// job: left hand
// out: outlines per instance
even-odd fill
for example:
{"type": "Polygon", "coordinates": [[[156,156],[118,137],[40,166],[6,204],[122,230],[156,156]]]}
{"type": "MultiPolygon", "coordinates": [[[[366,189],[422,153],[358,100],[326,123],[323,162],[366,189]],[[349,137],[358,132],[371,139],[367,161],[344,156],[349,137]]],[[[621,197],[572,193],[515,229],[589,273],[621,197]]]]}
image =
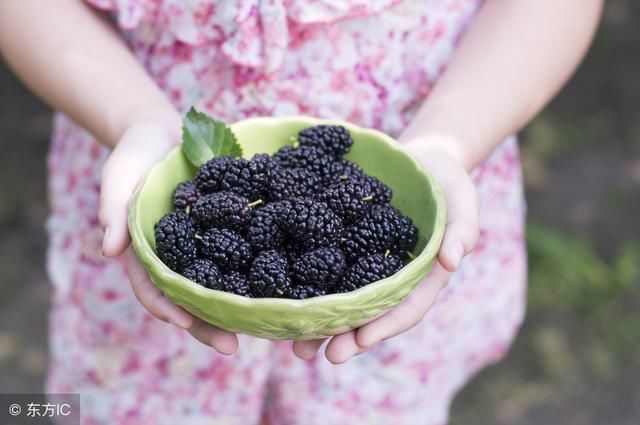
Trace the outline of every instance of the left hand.
{"type": "MultiPolygon", "coordinates": [[[[360,328],[331,337],[325,349],[325,357],[334,364],[341,364],[355,356],[367,351],[379,343],[409,330],[420,323],[435,301],[440,291],[444,287],[464,256],[472,250],[477,240],[479,231],[478,216],[478,200],[475,187],[461,163],[455,156],[443,149],[431,147],[427,144],[417,140],[408,142],[404,145],[406,150],[422,161],[423,165],[439,183],[444,192],[447,205],[447,221],[443,240],[438,256],[430,273],[409,295],[404,301],[378,318],[360,328]]],[[[293,351],[300,359],[309,360],[315,356],[325,339],[293,342],[293,351]]]]}

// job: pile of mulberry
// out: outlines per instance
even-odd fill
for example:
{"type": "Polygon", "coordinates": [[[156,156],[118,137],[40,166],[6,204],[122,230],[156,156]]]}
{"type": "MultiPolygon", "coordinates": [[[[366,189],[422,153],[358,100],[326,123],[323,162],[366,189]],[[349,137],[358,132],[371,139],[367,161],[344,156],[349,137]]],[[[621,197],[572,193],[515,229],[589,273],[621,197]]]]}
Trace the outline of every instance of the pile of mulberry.
{"type": "Polygon", "coordinates": [[[416,243],[418,233],[410,218],[391,206],[392,190],[376,177],[367,174],[359,165],[344,158],[354,142],[348,129],[337,125],[320,125],[301,130],[297,136],[295,146],[285,146],[272,155],[258,154],[249,160],[227,156],[213,158],[200,166],[194,178],[177,184],[172,196],[174,210],[162,217],[155,226],[156,250],[159,258],[172,270],[203,287],[247,297],[288,298],[301,300],[336,293],[354,291],[372,282],[391,276],[403,267],[416,243]]]}

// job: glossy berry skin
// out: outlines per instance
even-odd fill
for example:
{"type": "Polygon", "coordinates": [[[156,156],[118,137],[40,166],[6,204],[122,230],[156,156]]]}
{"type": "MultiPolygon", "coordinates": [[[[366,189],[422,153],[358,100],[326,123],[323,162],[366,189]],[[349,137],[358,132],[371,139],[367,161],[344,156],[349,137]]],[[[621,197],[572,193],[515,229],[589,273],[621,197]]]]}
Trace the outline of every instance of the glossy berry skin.
{"type": "Polygon", "coordinates": [[[294,283],[301,285],[312,285],[319,288],[326,288],[339,280],[342,276],[346,268],[346,261],[343,253],[338,248],[320,248],[306,253],[291,264],[291,272],[294,283]]]}
{"type": "Polygon", "coordinates": [[[349,262],[353,262],[356,258],[376,253],[385,253],[388,249],[391,253],[403,255],[414,247],[417,239],[417,230],[409,218],[404,216],[396,209],[387,205],[374,205],[368,215],[357,221],[347,228],[345,234],[345,239],[342,244],[342,248],[349,262]]]}
{"type": "Polygon", "coordinates": [[[285,168],[281,167],[273,174],[269,189],[269,194],[268,199],[276,201],[299,197],[308,197],[312,196],[319,190],[320,184],[320,178],[315,174],[302,168],[285,168]]]}
{"type": "Polygon", "coordinates": [[[275,164],[270,156],[265,154],[257,154],[249,161],[242,159],[232,162],[227,168],[220,186],[222,190],[235,192],[253,201],[260,199],[265,200],[269,191],[269,187],[275,166],[275,164]]]}
{"type": "Polygon", "coordinates": [[[232,270],[241,270],[246,268],[251,262],[253,258],[252,250],[249,244],[242,236],[230,229],[223,229],[211,228],[197,239],[198,252],[202,258],[208,259],[212,261],[221,269],[225,271],[232,270]]]}
{"type": "Polygon", "coordinates": [[[193,208],[193,207],[201,195],[194,181],[188,180],[182,182],[177,185],[174,191],[173,196],[173,204],[176,209],[181,210],[186,210],[188,211],[193,208]]]}
{"type": "Polygon", "coordinates": [[[392,196],[392,191],[389,187],[373,176],[363,175],[362,177],[350,179],[362,185],[366,194],[372,197],[372,203],[380,205],[390,204],[392,196]]]}
{"type": "Polygon", "coordinates": [[[345,224],[351,223],[367,214],[370,210],[372,205],[372,197],[365,191],[365,187],[357,182],[348,179],[331,186],[318,195],[318,200],[324,202],[342,219],[345,224]]]}
{"type": "Polygon", "coordinates": [[[302,246],[308,250],[325,246],[336,246],[339,242],[344,230],[342,222],[338,216],[324,203],[305,198],[296,198],[289,201],[289,208],[283,209],[281,225],[283,229],[295,242],[299,242],[302,246]]]}
{"type": "Polygon", "coordinates": [[[208,161],[199,168],[195,180],[197,188],[203,194],[208,194],[221,190],[221,184],[225,174],[230,165],[235,164],[241,160],[237,158],[224,156],[225,157],[216,157],[208,161]]]}
{"type": "Polygon", "coordinates": [[[214,262],[204,259],[197,259],[184,269],[183,276],[202,286],[214,289],[216,286],[220,277],[220,271],[214,262]]]}
{"type": "Polygon", "coordinates": [[[210,228],[214,227],[219,228],[230,228],[235,229],[244,225],[250,221],[252,216],[252,208],[248,206],[249,200],[242,196],[232,192],[223,192],[214,193],[200,197],[196,203],[191,213],[192,219],[199,229],[205,231],[210,228]]]}
{"type": "Polygon", "coordinates": [[[238,295],[248,297],[252,297],[249,281],[246,275],[237,271],[233,271],[220,277],[217,282],[217,286],[213,288],[238,295]]]}
{"type": "Polygon", "coordinates": [[[258,207],[254,213],[252,218],[245,231],[246,237],[255,252],[277,248],[281,247],[285,241],[285,234],[280,226],[282,210],[288,206],[288,201],[268,203],[267,205],[258,207]]]}
{"type": "Polygon", "coordinates": [[[348,179],[352,179],[359,178],[365,175],[361,167],[356,163],[345,159],[341,159],[339,163],[341,168],[338,180],[333,183],[337,183],[348,179]]]}
{"type": "Polygon", "coordinates": [[[188,215],[182,211],[174,211],[165,215],[158,221],[154,227],[157,254],[161,261],[172,270],[180,273],[196,259],[195,230],[189,219],[188,215]]]}
{"type": "Polygon", "coordinates": [[[285,147],[274,154],[273,159],[281,166],[287,168],[303,168],[319,177],[323,185],[328,185],[338,180],[342,169],[340,162],[333,156],[318,148],[309,146],[301,146],[297,148],[285,147]]]}
{"type": "Polygon", "coordinates": [[[300,146],[307,146],[320,149],[328,153],[337,158],[340,158],[349,151],[353,143],[353,139],[348,131],[345,127],[338,125],[319,125],[306,128],[300,131],[297,138],[300,146]]]}
{"type": "Polygon", "coordinates": [[[340,283],[335,288],[335,292],[349,292],[355,290],[373,282],[383,279],[392,275],[398,271],[403,267],[402,259],[396,255],[372,254],[372,255],[361,257],[351,266],[340,283]]]}
{"type": "Polygon", "coordinates": [[[260,253],[254,260],[248,275],[251,288],[251,292],[254,297],[280,298],[285,296],[290,290],[292,283],[289,274],[289,269],[287,261],[282,254],[274,250],[268,250],[260,253]]]}
{"type": "Polygon", "coordinates": [[[287,294],[287,297],[290,298],[299,300],[311,298],[319,296],[326,295],[327,291],[323,288],[318,287],[313,285],[294,285],[287,294]]]}

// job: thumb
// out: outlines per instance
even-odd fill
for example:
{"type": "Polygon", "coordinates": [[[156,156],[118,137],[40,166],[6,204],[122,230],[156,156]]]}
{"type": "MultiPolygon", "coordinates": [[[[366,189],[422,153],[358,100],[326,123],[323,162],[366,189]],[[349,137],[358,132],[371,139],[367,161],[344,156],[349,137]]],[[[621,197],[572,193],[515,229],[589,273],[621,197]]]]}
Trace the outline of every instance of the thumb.
{"type": "Polygon", "coordinates": [[[464,256],[468,254],[474,247],[479,236],[478,197],[475,187],[469,178],[465,176],[443,184],[447,205],[448,214],[446,227],[438,259],[446,271],[452,272],[456,270],[464,256]]]}
{"type": "Polygon", "coordinates": [[[161,125],[150,123],[142,123],[131,127],[124,135],[109,157],[102,169],[100,197],[99,220],[105,230],[102,248],[104,256],[111,257],[120,255],[130,243],[128,228],[128,210],[129,202],[139,183],[149,168],[164,156],[175,144],[169,132],[161,125]]]}

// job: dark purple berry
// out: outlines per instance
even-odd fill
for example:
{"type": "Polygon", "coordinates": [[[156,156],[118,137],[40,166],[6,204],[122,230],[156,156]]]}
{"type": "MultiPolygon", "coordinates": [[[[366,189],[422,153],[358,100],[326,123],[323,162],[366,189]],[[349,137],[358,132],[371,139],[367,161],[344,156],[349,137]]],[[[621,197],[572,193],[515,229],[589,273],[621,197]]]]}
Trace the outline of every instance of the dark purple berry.
{"type": "Polygon", "coordinates": [[[223,229],[211,228],[200,237],[196,236],[198,251],[201,257],[211,260],[217,264],[220,269],[225,270],[238,270],[245,269],[251,262],[253,258],[251,246],[242,236],[230,229],[223,229]]]}
{"type": "Polygon", "coordinates": [[[196,259],[195,231],[186,213],[182,211],[174,211],[168,213],[159,220],[154,227],[156,247],[157,254],[161,261],[173,271],[180,272],[192,263],[196,259]]]}
{"type": "Polygon", "coordinates": [[[213,227],[222,228],[226,227],[235,229],[244,225],[249,222],[252,216],[253,209],[247,198],[232,192],[218,192],[200,197],[196,203],[191,214],[192,219],[199,229],[206,230],[213,227]]]}
{"type": "Polygon", "coordinates": [[[350,292],[371,283],[393,275],[403,267],[403,263],[400,257],[392,254],[388,255],[380,254],[372,254],[372,255],[361,257],[351,266],[340,283],[334,288],[336,292],[350,292]]]}
{"type": "Polygon", "coordinates": [[[200,285],[209,288],[215,289],[215,288],[220,277],[220,272],[216,264],[209,260],[203,259],[197,259],[184,269],[183,276],[200,285]]]}
{"type": "Polygon", "coordinates": [[[328,207],[326,203],[316,201],[306,198],[296,198],[289,201],[288,208],[283,209],[281,225],[283,229],[291,238],[300,243],[308,250],[325,246],[336,246],[339,242],[344,230],[343,225],[339,217],[328,207]]]}
{"type": "Polygon", "coordinates": [[[297,138],[300,146],[306,146],[318,148],[338,158],[341,157],[349,151],[353,143],[350,133],[345,127],[338,125],[319,125],[306,128],[300,131],[297,138]]]}
{"type": "Polygon", "coordinates": [[[177,185],[174,191],[173,196],[173,204],[176,209],[181,210],[186,210],[188,213],[193,207],[200,196],[200,193],[196,186],[195,182],[190,180],[181,182],[177,185]]]}
{"type": "Polygon", "coordinates": [[[366,215],[371,208],[373,197],[366,192],[363,185],[355,181],[346,180],[331,186],[318,195],[318,200],[325,202],[342,220],[346,225],[366,215]]]}
{"type": "Polygon", "coordinates": [[[216,157],[210,160],[201,166],[198,171],[195,180],[197,187],[202,194],[208,194],[221,190],[221,184],[225,174],[229,166],[238,162],[240,159],[232,157],[225,156],[221,157],[216,157]]]}
{"type": "Polygon", "coordinates": [[[391,206],[374,205],[368,215],[354,223],[346,229],[342,247],[349,261],[353,261],[359,257],[377,253],[383,253],[388,250],[393,254],[403,255],[414,247],[417,239],[417,230],[410,219],[391,206]]]}
{"type": "Polygon", "coordinates": [[[292,285],[289,275],[289,269],[287,261],[280,253],[274,250],[262,251],[254,260],[249,272],[249,280],[251,287],[251,292],[253,296],[257,297],[280,298],[285,296],[289,291],[292,285]]]}
{"type": "Polygon", "coordinates": [[[269,192],[269,186],[275,165],[270,156],[265,154],[257,154],[249,161],[240,159],[230,164],[227,168],[221,183],[221,190],[233,191],[246,197],[252,201],[260,199],[266,199],[269,192]]]}
{"type": "Polygon", "coordinates": [[[252,296],[250,285],[246,275],[236,271],[233,271],[227,274],[226,274],[219,278],[216,289],[231,293],[242,296],[248,297],[252,296]]]}
{"type": "Polygon", "coordinates": [[[320,248],[304,254],[291,265],[291,271],[294,282],[300,285],[309,284],[318,287],[325,288],[331,285],[340,279],[346,268],[346,263],[344,255],[338,248],[320,248]]]}
{"type": "Polygon", "coordinates": [[[306,197],[311,196],[317,192],[320,185],[320,178],[315,174],[302,168],[280,168],[277,172],[273,174],[269,190],[269,199],[276,201],[298,197],[306,197]]]}

